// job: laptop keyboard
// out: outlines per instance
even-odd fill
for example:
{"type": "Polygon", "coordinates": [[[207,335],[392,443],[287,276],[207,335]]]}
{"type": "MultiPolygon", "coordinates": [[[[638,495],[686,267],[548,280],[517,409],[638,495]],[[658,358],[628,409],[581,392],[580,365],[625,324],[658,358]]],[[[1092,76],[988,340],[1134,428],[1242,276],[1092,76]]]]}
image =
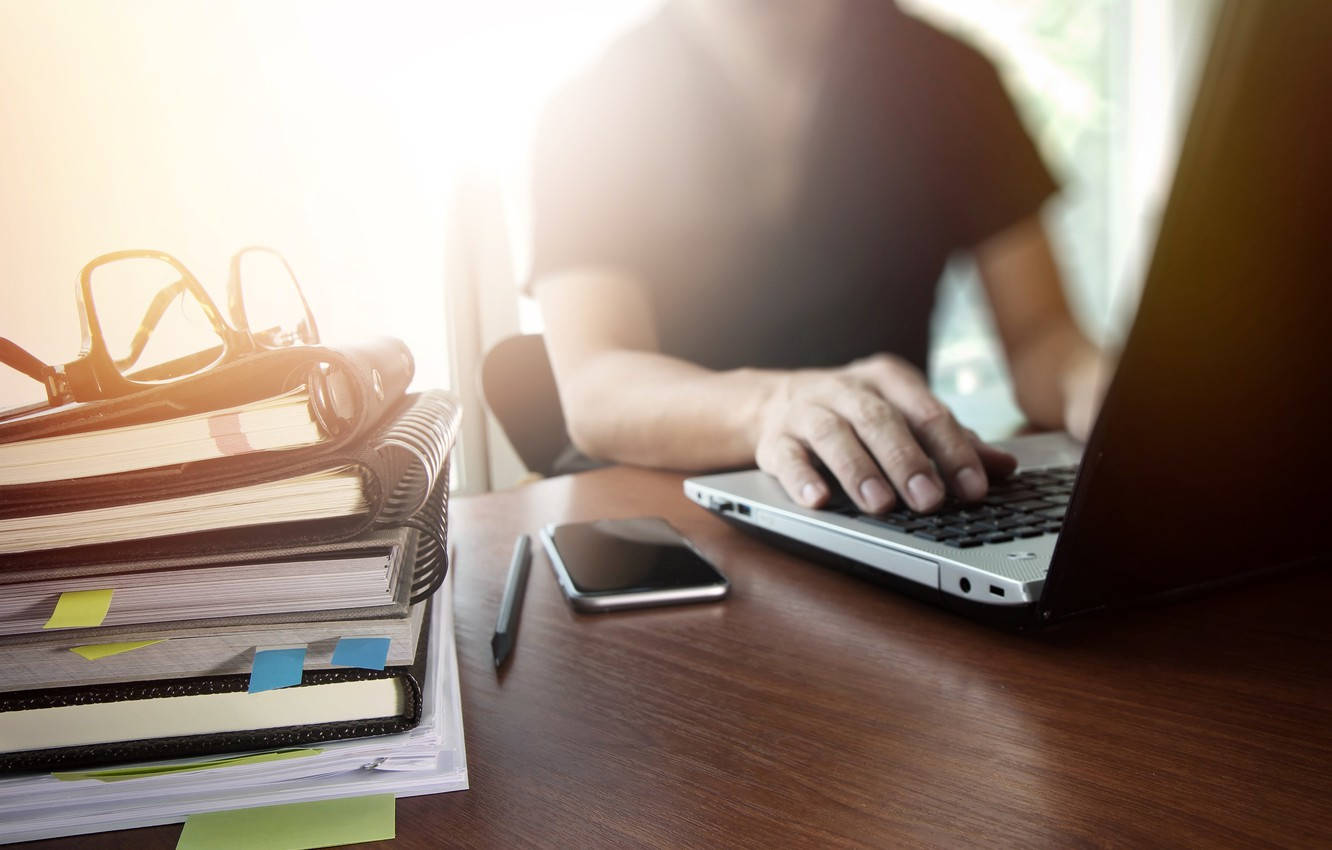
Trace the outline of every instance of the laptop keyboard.
{"type": "Polygon", "coordinates": [[[932,515],[915,513],[901,505],[884,514],[866,514],[861,512],[844,492],[837,488],[824,510],[855,517],[892,530],[959,548],[968,548],[1051,534],[1059,531],[1076,475],[1077,465],[1071,465],[1022,471],[1003,479],[991,480],[987,496],[981,502],[972,503],[948,502],[932,515]]]}

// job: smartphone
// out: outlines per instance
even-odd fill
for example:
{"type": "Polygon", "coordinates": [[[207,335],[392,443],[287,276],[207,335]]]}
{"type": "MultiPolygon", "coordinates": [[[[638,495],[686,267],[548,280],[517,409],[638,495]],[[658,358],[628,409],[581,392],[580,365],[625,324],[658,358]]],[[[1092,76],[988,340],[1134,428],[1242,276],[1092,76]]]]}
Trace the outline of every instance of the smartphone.
{"type": "Polygon", "coordinates": [[[722,599],[729,591],[728,581],[667,521],[658,517],[623,518],[545,526],[540,535],[564,595],[577,610],[594,612],[722,599]]]}

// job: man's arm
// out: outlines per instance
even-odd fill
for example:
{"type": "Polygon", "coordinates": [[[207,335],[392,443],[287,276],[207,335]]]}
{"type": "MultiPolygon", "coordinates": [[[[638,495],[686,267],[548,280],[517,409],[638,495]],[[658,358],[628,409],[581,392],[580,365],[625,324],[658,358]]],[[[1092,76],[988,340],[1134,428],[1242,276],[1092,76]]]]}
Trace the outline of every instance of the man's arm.
{"type": "Polygon", "coordinates": [[[981,499],[987,488],[986,470],[1003,475],[1013,466],[1012,457],[986,446],[957,424],[948,410],[928,391],[923,377],[910,365],[890,356],[873,357],[836,369],[782,371],[747,369],[715,371],[660,353],[651,306],[642,285],[631,275],[611,270],[582,269],[544,278],[534,286],[546,325],[546,339],[572,440],[586,454],[623,462],[690,470],[757,464],[778,478],[791,498],[812,507],[825,503],[831,492],[811,461],[817,455],[861,509],[877,512],[891,508],[901,497],[916,510],[931,510],[941,504],[947,487],[967,499],[981,499]]]}
{"type": "Polygon", "coordinates": [[[770,376],[753,370],[714,372],[660,353],[651,307],[640,283],[617,271],[588,269],[541,279],[534,288],[545,324],[545,336],[571,437],[578,448],[590,456],[643,465],[694,470],[738,466],[752,462],[758,412],[770,387],[770,376]]]}
{"type": "Polygon", "coordinates": [[[1039,217],[1034,215],[988,239],[975,250],[978,268],[992,308],[1013,378],[1018,405],[1033,425],[1046,428],[1064,428],[1080,440],[1087,439],[1112,368],[1109,359],[1084,335],[1071,315],[1048,238],[1039,217]]]}

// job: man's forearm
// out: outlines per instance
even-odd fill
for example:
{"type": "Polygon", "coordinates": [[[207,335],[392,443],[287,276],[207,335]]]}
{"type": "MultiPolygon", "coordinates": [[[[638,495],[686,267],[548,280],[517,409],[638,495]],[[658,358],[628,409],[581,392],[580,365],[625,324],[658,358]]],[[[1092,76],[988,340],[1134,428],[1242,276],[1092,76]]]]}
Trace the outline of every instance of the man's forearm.
{"type": "Polygon", "coordinates": [[[716,372],[659,353],[625,350],[603,352],[587,359],[560,389],[567,422],[575,446],[591,456],[628,463],[687,470],[701,470],[753,464],[760,411],[780,380],[783,373],[750,369],[716,372]]]}

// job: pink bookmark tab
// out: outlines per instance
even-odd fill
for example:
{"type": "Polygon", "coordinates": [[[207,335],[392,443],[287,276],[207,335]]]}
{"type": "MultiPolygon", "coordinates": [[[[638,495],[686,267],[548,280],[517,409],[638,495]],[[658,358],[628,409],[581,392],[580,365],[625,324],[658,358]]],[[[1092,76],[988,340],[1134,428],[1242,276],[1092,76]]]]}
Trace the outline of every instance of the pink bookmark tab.
{"type": "Polygon", "coordinates": [[[211,416],[207,418],[209,433],[221,455],[226,456],[248,453],[254,450],[241,429],[240,420],[238,411],[211,416]]]}

